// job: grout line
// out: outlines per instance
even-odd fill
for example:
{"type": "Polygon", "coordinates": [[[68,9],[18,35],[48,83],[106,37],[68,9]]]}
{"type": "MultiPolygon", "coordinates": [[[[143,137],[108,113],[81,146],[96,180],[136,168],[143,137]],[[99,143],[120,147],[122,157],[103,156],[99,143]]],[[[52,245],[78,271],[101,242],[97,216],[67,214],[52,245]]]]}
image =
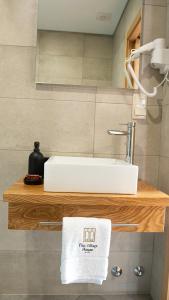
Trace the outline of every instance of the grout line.
{"type": "MultiPolygon", "coordinates": [[[[159,154],[158,162],[158,166],[157,179],[157,186],[159,189],[160,177],[160,157],[161,157],[159,154]]],[[[161,137],[161,136],[160,135],[160,137],[161,137]]]]}
{"type": "Polygon", "coordinates": [[[22,98],[18,97],[20,98],[6,97],[0,97],[0,101],[7,100],[5,99],[9,100],[8,99],[12,101],[18,100],[23,101],[25,100],[30,101],[46,101],[61,102],[70,102],[85,103],[94,103],[94,100],[64,100],[50,99],[46,98],[42,99],[38,98],[22,98]]]}
{"type": "Polygon", "coordinates": [[[148,6],[155,7],[167,8],[167,3],[163,5],[158,4],[154,4],[144,3],[144,6],[148,6]]]}
{"type": "MultiPolygon", "coordinates": [[[[94,94],[94,99],[92,100],[78,100],[74,99],[65,100],[67,99],[61,100],[49,98],[43,98],[29,97],[31,98],[25,97],[14,97],[8,96],[0,96],[0,101],[7,100],[15,101],[16,100],[25,101],[23,100],[32,101],[45,101],[62,102],[70,102],[87,103],[100,103],[114,105],[112,104],[119,105],[125,105],[132,106],[132,103],[121,102],[105,101],[96,100],[96,93],[92,92],[91,94],[94,94]]],[[[159,108],[159,104],[148,104],[147,107],[151,107],[158,106],[159,108]]],[[[168,106],[169,104],[165,103],[167,104],[161,104],[161,106],[168,106]]],[[[60,93],[62,93],[63,92],[61,91],[57,91],[60,93]]],[[[89,92],[85,92],[84,90],[84,93],[91,93],[89,92]]],[[[63,91],[64,94],[66,92],[64,91],[63,91]]],[[[68,92],[71,93],[71,91],[68,92]]],[[[76,92],[79,93],[81,92],[76,92]]]]}
{"type": "MultiPolygon", "coordinates": [[[[140,157],[159,157],[159,154],[139,154],[135,153],[135,156],[140,157]]],[[[110,153],[112,154],[108,153],[102,153],[96,152],[95,155],[110,155],[108,156],[113,155],[120,155],[118,156],[126,155],[126,153],[112,153],[114,154],[110,153]]]]}
{"type": "Polygon", "coordinates": [[[37,45],[24,45],[10,44],[1,44],[0,42],[0,47],[13,47],[28,48],[32,48],[36,49],[37,45]]]}
{"type": "MultiPolygon", "coordinates": [[[[44,153],[45,151],[49,153],[68,154],[83,154],[92,155],[92,152],[76,152],[78,151],[74,152],[68,152],[64,151],[64,152],[56,150],[51,150],[43,148],[44,153]]],[[[23,149],[17,148],[19,149],[5,148],[0,148],[0,151],[21,151],[26,152],[32,150],[32,148],[23,149]]]]}
{"type": "Polygon", "coordinates": [[[169,159],[169,156],[164,155],[160,155],[160,159],[161,158],[169,159]]]}
{"type": "Polygon", "coordinates": [[[76,58],[83,58],[81,59],[85,58],[88,59],[105,60],[111,61],[111,58],[104,57],[100,56],[96,57],[97,56],[83,56],[85,55],[81,56],[77,55],[78,56],[72,55],[56,54],[48,54],[48,53],[46,54],[41,52],[40,56],[46,56],[57,57],[61,57],[76,58]]]}
{"type": "MultiPolygon", "coordinates": [[[[95,99],[91,100],[72,100],[74,99],[66,100],[61,100],[49,98],[41,98],[43,99],[37,98],[31,98],[25,97],[27,98],[21,97],[23,98],[19,97],[1,97],[0,95],[0,101],[7,100],[5,99],[13,101],[17,100],[24,101],[24,100],[31,101],[46,101],[63,102],[74,102],[83,103],[81,102],[86,103],[96,103],[94,102],[98,103],[109,104],[114,105],[112,104],[121,105],[127,105],[131,106],[133,104],[131,103],[122,102],[100,101],[96,101],[96,95],[96,93],[94,97],[95,99]]],[[[159,106],[157,105],[147,105],[150,106],[159,106]]]]}
{"type": "Polygon", "coordinates": [[[95,147],[95,135],[96,121],[96,92],[95,94],[95,98],[94,111],[94,115],[93,130],[93,155],[94,157],[95,147]]]}
{"type": "MultiPolygon", "coordinates": [[[[160,146],[159,151],[161,151],[162,136],[162,130],[163,116],[163,106],[161,110],[162,116],[162,118],[160,124],[160,133],[159,142],[160,146]]],[[[158,166],[157,181],[157,185],[159,188],[160,176],[160,159],[161,155],[159,153],[158,166]]],[[[164,100],[164,97],[163,98],[164,100]]]]}
{"type": "Polygon", "coordinates": [[[155,237],[156,237],[154,232],[153,244],[152,253],[151,267],[150,280],[151,278],[150,283],[150,294],[152,291],[152,282],[153,268],[154,262],[155,252],[154,254],[155,246],[155,237]]]}
{"type": "MultiPolygon", "coordinates": [[[[94,154],[96,158],[96,155],[104,156],[104,159],[107,155],[107,158],[113,158],[115,156],[124,156],[127,154],[125,153],[109,153],[87,152],[64,152],[56,150],[53,150],[43,149],[43,152],[47,152],[48,154],[63,155],[90,155],[93,156],[94,154]]],[[[32,148],[28,149],[20,149],[4,148],[0,148],[0,151],[4,151],[19,152],[27,152],[32,151],[32,148]]],[[[135,152],[135,157],[158,157],[169,158],[169,157],[163,156],[159,156],[159,154],[153,155],[155,154],[144,154],[146,155],[136,154],[135,152]]]]}
{"type": "Polygon", "coordinates": [[[169,103],[162,103],[163,108],[165,106],[169,106],[169,103]]]}
{"type": "MultiPolygon", "coordinates": [[[[84,75],[84,68],[85,62],[84,64],[85,56],[85,49],[86,37],[84,33],[83,35],[83,50],[82,65],[82,77],[81,82],[83,85],[84,75]]],[[[95,92],[96,94],[96,91],[95,92]]]]}
{"type": "Polygon", "coordinates": [[[105,101],[96,100],[96,104],[97,103],[101,104],[99,103],[107,104],[111,104],[114,105],[112,104],[119,105],[125,105],[132,106],[132,103],[121,102],[117,102],[105,101]]]}

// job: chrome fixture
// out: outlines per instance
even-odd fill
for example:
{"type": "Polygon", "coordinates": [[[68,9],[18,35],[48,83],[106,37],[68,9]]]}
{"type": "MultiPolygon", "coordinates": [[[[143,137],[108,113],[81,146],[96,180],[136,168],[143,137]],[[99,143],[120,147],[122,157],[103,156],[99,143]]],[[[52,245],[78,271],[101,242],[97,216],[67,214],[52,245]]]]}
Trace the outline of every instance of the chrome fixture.
{"type": "Polygon", "coordinates": [[[122,269],[118,266],[113,266],[111,272],[114,277],[120,277],[122,274],[122,269]]]}
{"type": "MultiPolygon", "coordinates": [[[[39,225],[46,226],[62,226],[63,224],[62,222],[56,221],[41,221],[40,220],[39,225]]],[[[126,223],[112,223],[112,225],[111,223],[112,227],[137,227],[140,225],[138,224],[130,223],[126,224],[128,223],[124,224],[126,223]]]]}
{"type": "Polygon", "coordinates": [[[136,123],[132,121],[126,124],[119,124],[122,125],[127,125],[127,131],[120,130],[116,130],[112,129],[113,130],[107,130],[107,133],[110,135],[120,135],[127,136],[127,146],[126,161],[130,163],[131,164],[133,163],[134,155],[134,147],[135,135],[135,131],[136,123]]]}
{"type": "Polygon", "coordinates": [[[138,277],[142,277],[143,276],[145,271],[144,272],[144,267],[142,266],[138,266],[134,268],[134,274],[138,277]]]}

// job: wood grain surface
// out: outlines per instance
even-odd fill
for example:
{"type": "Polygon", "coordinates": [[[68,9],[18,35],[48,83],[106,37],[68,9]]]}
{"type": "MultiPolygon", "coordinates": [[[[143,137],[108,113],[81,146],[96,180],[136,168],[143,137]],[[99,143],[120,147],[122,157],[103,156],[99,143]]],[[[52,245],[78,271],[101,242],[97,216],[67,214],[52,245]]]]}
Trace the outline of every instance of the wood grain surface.
{"type": "Polygon", "coordinates": [[[142,206],[153,207],[169,207],[169,196],[166,194],[158,190],[154,187],[142,181],[139,181],[138,186],[138,191],[136,195],[112,194],[105,194],[73,193],[52,193],[43,191],[43,185],[37,186],[31,186],[25,185],[21,180],[13,185],[6,191],[4,193],[4,201],[12,203],[21,203],[44,204],[58,204],[65,205],[70,204],[79,206],[80,205],[92,205],[100,206],[104,205],[111,206],[132,206],[137,207],[142,206]]]}
{"type": "Polygon", "coordinates": [[[118,227],[112,227],[113,231],[154,232],[163,232],[164,228],[164,221],[165,209],[160,207],[119,207],[105,206],[103,205],[100,207],[84,205],[80,206],[68,205],[58,205],[34,204],[26,203],[28,204],[16,203],[9,203],[9,229],[39,230],[60,230],[62,227],[54,226],[43,226],[39,224],[39,222],[46,221],[62,221],[63,216],[74,217],[91,217],[106,218],[111,219],[112,223],[119,224],[118,227]],[[120,224],[125,224],[138,224],[138,226],[126,227],[120,226],[120,224]]]}
{"type": "Polygon", "coordinates": [[[109,194],[68,193],[51,193],[43,191],[43,185],[37,186],[27,186],[20,180],[10,187],[4,194],[4,201],[9,202],[9,214],[8,221],[9,229],[48,230],[60,230],[61,228],[57,226],[43,226],[38,222],[47,221],[62,221],[63,216],[79,217],[77,216],[105,218],[111,219],[112,223],[119,224],[118,227],[113,227],[114,231],[152,232],[164,232],[164,220],[166,207],[169,207],[169,196],[156,189],[156,188],[144,182],[140,181],[138,185],[138,193],[135,195],[109,194]],[[120,226],[120,224],[138,224],[138,226],[126,227],[120,226]]]}

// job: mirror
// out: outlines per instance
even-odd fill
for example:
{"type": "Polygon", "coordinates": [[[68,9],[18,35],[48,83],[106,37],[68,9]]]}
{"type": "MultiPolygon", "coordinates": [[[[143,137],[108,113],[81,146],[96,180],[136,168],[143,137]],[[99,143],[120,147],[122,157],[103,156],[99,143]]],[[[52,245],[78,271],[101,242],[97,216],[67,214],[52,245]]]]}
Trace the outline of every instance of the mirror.
{"type": "MultiPolygon", "coordinates": [[[[125,59],[129,54],[131,49],[140,47],[142,7],[142,0],[39,0],[38,15],[38,32],[36,64],[36,83],[53,84],[79,85],[88,86],[122,88],[128,88],[128,86],[124,71],[124,63],[125,59]]],[[[139,77],[139,60],[136,60],[132,66],[139,77]]],[[[133,82],[133,89],[135,87],[133,82]]]]}

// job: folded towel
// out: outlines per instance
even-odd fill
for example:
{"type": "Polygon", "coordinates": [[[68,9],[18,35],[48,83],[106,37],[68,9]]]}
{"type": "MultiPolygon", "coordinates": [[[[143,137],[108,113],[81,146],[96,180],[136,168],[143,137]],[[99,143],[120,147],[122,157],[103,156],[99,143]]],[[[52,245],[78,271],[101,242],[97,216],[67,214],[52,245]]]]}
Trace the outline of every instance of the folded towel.
{"type": "Polygon", "coordinates": [[[111,232],[111,221],[107,219],[93,218],[71,217],[63,217],[62,240],[62,245],[61,268],[61,280],[63,284],[76,283],[93,283],[101,285],[104,279],[106,281],[108,270],[108,260],[110,244],[111,232]]]}

